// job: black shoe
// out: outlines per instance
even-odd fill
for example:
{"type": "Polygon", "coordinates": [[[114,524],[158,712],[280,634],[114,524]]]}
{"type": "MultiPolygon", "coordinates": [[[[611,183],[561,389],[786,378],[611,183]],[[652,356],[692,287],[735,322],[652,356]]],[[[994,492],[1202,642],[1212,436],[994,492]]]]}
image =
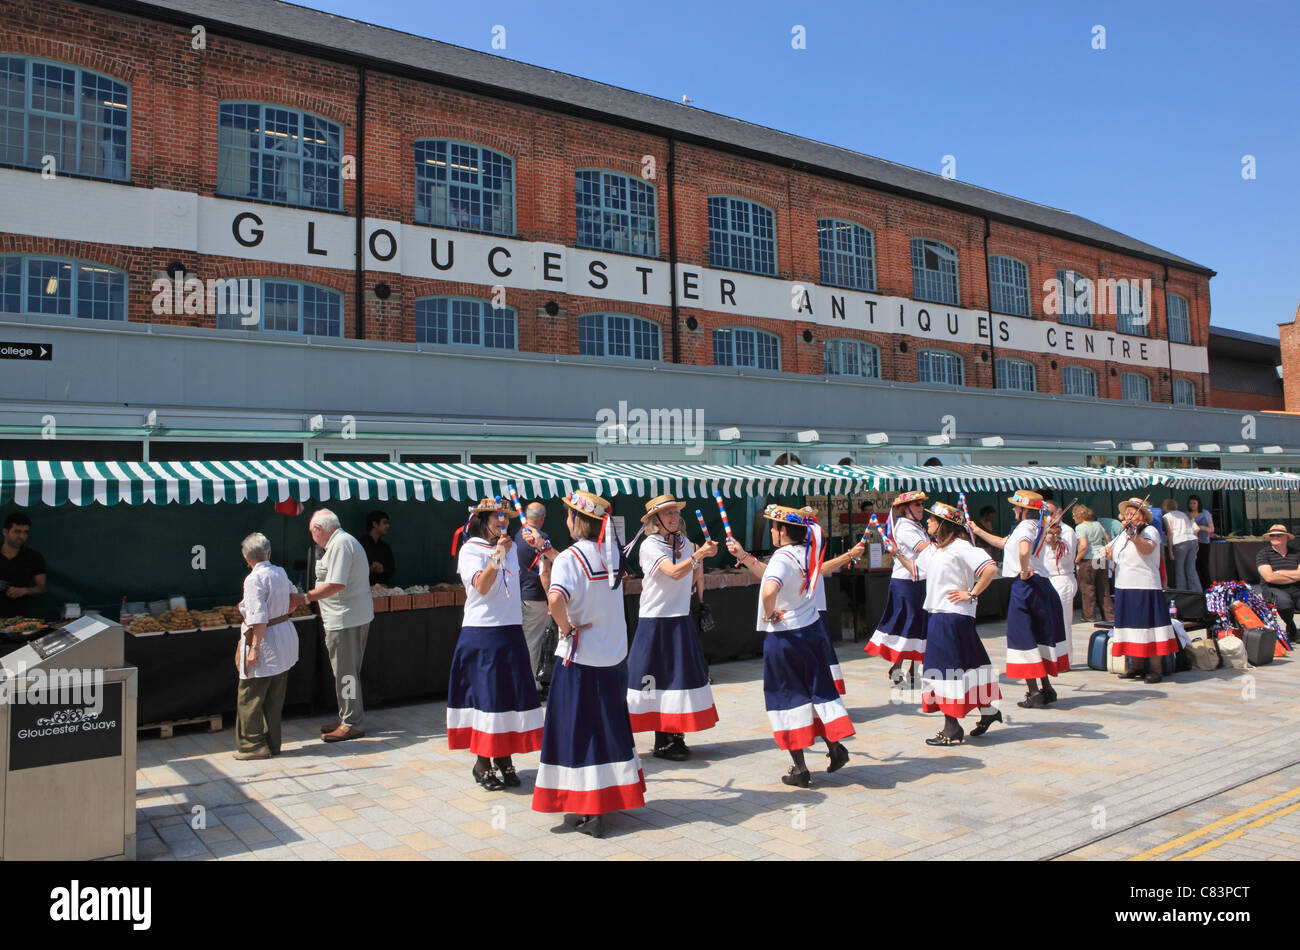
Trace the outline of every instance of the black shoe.
{"type": "Polygon", "coordinates": [[[672,761],[684,761],[690,757],[690,753],[680,736],[673,734],[669,734],[667,742],[661,745],[656,745],[651,753],[656,757],[672,761]]]}
{"type": "Polygon", "coordinates": [[[964,740],[964,732],[960,730],[956,736],[950,736],[940,731],[936,736],[925,740],[927,745],[936,746],[947,746],[957,744],[961,744],[964,740]]]}
{"type": "Polygon", "coordinates": [[[493,759],[494,764],[501,773],[501,778],[505,786],[512,787],[521,787],[521,782],[513,765],[508,758],[504,759],[493,759]]]}
{"type": "Polygon", "coordinates": [[[1044,698],[1044,702],[1050,704],[1058,699],[1058,695],[1054,688],[1049,685],[1042,688],[1041,693],[1044,698]]]}
{"type": "Polygon", "coordinates": [[[906,676],[900,667],[891,670],[887,673],[892,688],[899,689],[906,689],[906,676]]]}
{"type": "Polygon", "coordinates": [[[984,734],[993,723],[1003,723],[1003,718],[1000,710],[996,710],[994,714],[990,715],[982,715],[978,724],[969,732],[970,738],[978,737],[984,734]]]}
{"type": "Polygon", "coordinates": [[[472,774],[478,784],[486,790],[491,791],[498,791],[504,789],[506,786],[497,775],[495,768],[489,767],[481,772],[479,772],[477,765],[472,769],[472,774]]]}
{"type": "Polygon", "coordinates": [[[1016,704],[1022,708],[1045,708],[1048,703],[1042,690],[1032,693],[1027,693],[1026,698],[1016,704]]]}
{"type": "Polygon", "coordinates": [[[603,838],[604,828],[603,816],[597,815],[590,816],[580,816],[578,820],[574,826],[576,831],[585,834],[594,838],[603,838]]]}
{"type": "Polygon", "coordinates": [[[842,743],[836,742],[831,747],[831,751],[826,754],[830,759],[830,763],[826,769],[827,773],[833,773],[845,765],[849,760],[850,756],[846,748],[842,743]]]}
{"type": "Polygon", "coordinates": [[[806,770],[800,772],[792,765],[786,775],[782,776],[781,781],[786,785],[803,788],[809,788],[811,784],[810,773],[806,770]]]}

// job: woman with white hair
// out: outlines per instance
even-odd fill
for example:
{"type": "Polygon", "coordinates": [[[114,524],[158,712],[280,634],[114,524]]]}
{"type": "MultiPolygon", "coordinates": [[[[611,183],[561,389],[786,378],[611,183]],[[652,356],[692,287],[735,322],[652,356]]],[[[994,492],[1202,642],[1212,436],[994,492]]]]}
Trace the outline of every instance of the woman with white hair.
{"type": "Polygon", "coordinates": [[[270,543],[264,535],[253,532],[241,542],[241,552],[250,571],[244,582],[243,598],[238,608],[243,618],[235,659],[239,675],[236,724],[237,760],[265,759],[281,751],[281,715],[286,694],[289,671],[299,659],[298,633],[290,619],[290,596],[295,589],[283,569],[270,563],[270,543]]]}

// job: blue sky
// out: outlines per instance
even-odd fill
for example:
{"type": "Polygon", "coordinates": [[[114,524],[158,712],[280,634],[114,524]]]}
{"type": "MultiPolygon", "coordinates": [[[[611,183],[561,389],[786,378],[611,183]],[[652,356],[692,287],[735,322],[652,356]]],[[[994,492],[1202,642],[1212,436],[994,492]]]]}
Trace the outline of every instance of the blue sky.
{"type": "Polygon", "coordinates": [[[945,155],[954,155],[956,178],[1076,213],[1216,270],[1211,286],[1212,324],[1277,337],[1277,324],[1293,319],[1300,296],[1296,251],[1300,234],[1300,68],[1300,4],[1292,2],[1080,2],[779,3],[598,2],[430,4],[425,0],[316,0],[308,6],[669,99],[689,95],[702,108],[938,173],[945,155]],[[506,49],[492,51],[492,29],[504,25],[506,49]],[[793,26],[806,29],[806,49],[791,48],[793,26]],[[1243,180],[1243,156],[1255,156],[1255,179],[1243,180]],[[1105,50],[1093,49],[1095,26],[1105,27],[1105,50]]]}

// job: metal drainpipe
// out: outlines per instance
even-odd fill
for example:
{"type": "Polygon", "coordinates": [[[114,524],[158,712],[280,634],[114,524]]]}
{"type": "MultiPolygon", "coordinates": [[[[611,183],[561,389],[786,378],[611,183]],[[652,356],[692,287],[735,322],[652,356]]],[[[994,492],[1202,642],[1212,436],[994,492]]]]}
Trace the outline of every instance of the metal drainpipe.
{"type": "Polygon", "coordinates": [[[667,186],[668,204],[671,331],[671,354],[673,363],[681,363],[680,341],[679,308],[677,290],[677,237],[675,213],[675,139],[668,137],[668,182],[667,186]]]}
{"type": "Polygon", "coordinates": [[[356,314],[356,339],[362,340],[366,339],[364,304],[364,263],[365,259],[364,228],[365,195],[364,180],[366,85],[367,71],[365,66],[358,66],[359,83],[357,105],[357,119],[355,211],[355,240],[356,248],[354,302],[356,314]]]}
{"type": "Polygon", "coordinates": [[[984,270],[986,281],[986,299],[988,304],[990,321],[989,326],[990,335],[989,340],[990,368],[992,373],[991,382],[991,388],[996,389],[996,360],[994,346],[995,333],[991,293],[991,282],[989,268],[988,242],[991,232],[990,220],[986,215],[983,220],[985,225],[983,241],[983,245],[985,266],[984,270]]]}

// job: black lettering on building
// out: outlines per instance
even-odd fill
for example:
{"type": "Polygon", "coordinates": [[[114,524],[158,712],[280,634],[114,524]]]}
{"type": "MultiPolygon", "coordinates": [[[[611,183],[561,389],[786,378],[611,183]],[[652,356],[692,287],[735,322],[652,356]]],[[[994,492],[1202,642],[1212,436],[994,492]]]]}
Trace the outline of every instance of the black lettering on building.
{"type": "Polygon", "coordinates": [[[682,295],[684,299],[693,300],[700,300],[699,296],[696,292],[698,288],[698,274],[693,272],[682,271],[683,292],[682,295]]]}
{"type": "Polygon", "coordinates": [[[641,275],[643,297],[648,295],[648,277],[653,271],[653,269],[648,267],[638,266],[635,268],[641,275]]]}
{"type": "Polygon", "coordinates": [[[558,273],[562,265],[562,258],[560,252],[546,251],[543,254],[543,280],[553,282],[563,282],[563,276],[552,276],[552,272],[558,273]]]}
{"type": "Polygon", "coordinates": [[[1052,326],[1049,326],[1046,331],[1046,340],[1048,347],[1055,348],[1057,344],[1056,339],[1056,327],[1052,326]]]}
{"type": "Polygon", "coordinates": [[[505,277],[510,275],[513,271],[512,267],[507,266],[503,269],[499,270],[496,264],[496,256],[503,253],[508,260],[512,255],[507,248],[502,246],[497,246],[492,248],[488,254],[488,265],[491,272],[498,277],[505,277]]]}
{"type": "Polygon", "coordinates": [[[324,256],[327,255],[327,251],[322,249],[318,249],[315,244],[315,222],[309,220],[307,230],[307,252],[311,254],[324,256]]]}
{"type": "Polygon", "coordinates": [[[946,313],[948,331],[950,335],[955,336],[959,335],[959,315],[951,312],[946,313]]]}
{"type": "Polygon", "coordinates": [[[1005,320],[999,321],[999,340],[1002,342],[1006,342],[1010,340],[1009,324],[1005,320]]]}
{"type": "Polygon", "coordinates": [[[430,242],[430,251],[431,261],[434,267],[440,270],[448,270],[453,266],[454,260],[454,240],[447,241],[447,259],[445,263],[441,263],[438,258],[438,238],[432,238],[430,242]]]}
{"type": "Polygon", "coordinates": [[[929,312],[924,308],[920,308],[917,313],[917,324],[919,329],[923,332],[930,333],[931,323],[929,312]]]}
{"type": "Polygon", "coordinates": [[[598,278],[600,282],[598,284],[594,279],[588,281],[589,286],[598,290],[608,287],[608,279],[605,273],[606,264],[602,261],[593,259],[589,265],[589,271],[594,278],[598,278]]]}
{"type": "Polygon", "coordinates": [[[845,298],[842,296],[831,295],[831,305],[832,309],[831,314],[832,319],[846,320],[845,307],[845,298]]]}
{"type": "Polygon", "coordinates": [[[244,247],[257,247],[261,242],[265,233],[260,229],[263,224],[262,219],[252,212],[243,212],[235,216],[232,222],[232,232],[237,243],[244,247]],[[249,231],[250,237],[245,237],[241,232],[240,226],[246,221],[250,221],[257,226],[249,231]]]}
{"type": "Polygon", "coordinates": [[[725,304],[730,303],[731,306],[736,306],[734,297],[735,285],[734,281],[726,278],[720,278],[720,303],[725,304]]]}
{"type": "Polygon", "coordinates": [[[380,228],[371,233],[368,244],[372,256],[379,261],[388,261],[393,259],[397,252],[397,243],[393,234],[386,229],[380,228]],[[388,250],[386,255],[380,253],[378,249],[378,240],[381,235],[386,236],[388,243],[388,250]]]}

